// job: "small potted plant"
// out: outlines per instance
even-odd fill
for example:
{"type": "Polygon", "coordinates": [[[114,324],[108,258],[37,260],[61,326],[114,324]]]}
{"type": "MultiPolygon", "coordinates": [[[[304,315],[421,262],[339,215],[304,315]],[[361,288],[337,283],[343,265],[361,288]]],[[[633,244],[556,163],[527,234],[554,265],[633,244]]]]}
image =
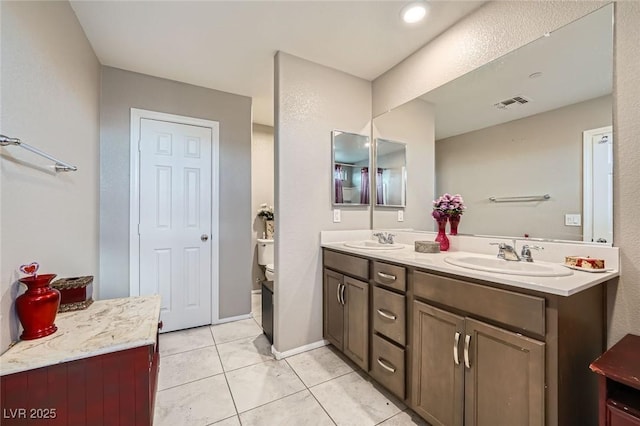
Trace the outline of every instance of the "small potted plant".
{"type": "Polygon", "coordinates": [[[265,203],[262,203],[258,211],[257,216],[261,218],[264,222],[265,226],[265,237],[268,239],[273,239],[274,234],[275,230],[274,221],[274,210],[273,206],[269,206],[265,203]]]}

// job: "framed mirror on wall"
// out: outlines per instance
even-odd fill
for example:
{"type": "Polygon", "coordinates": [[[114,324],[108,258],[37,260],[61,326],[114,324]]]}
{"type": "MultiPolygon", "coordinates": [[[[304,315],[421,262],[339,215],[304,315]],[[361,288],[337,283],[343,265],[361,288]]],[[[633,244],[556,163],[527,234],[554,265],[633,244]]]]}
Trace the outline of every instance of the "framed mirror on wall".
{"type": "MultiPolygon", "coordinates": [[[[434,183],[410,178],[407,182],[407,210],[411,207],[411,194],[418,193],[430,201],[445,192],[463,195],[467,207],[459,228],[460,233],[476,235],[503,236],[594,242],[612,240],[611,149],[615,150],[615,135],[609,134],[606,147],[596,143],[591,145],[592,153],[587,156],[584,134],[590,130],[605,128],[612,125],[613,8],[610,4],[580,19],[374,119],[374,137],[396,139],[385,132],[394,113],[398,118],[396,128],[418,125],[397,112],[419,102],[431,106],[433,115],[424,114],[421,123],[432,119],[434,126],[434,183]],[[587,175],[588,156],[607,159],[591,164],[596,177],[587,175]],[[585,221],[599,223],[597,231],[588,230],[585,221]]],[[[413,221],[412,229],[434,231],[429,208],[425,208],[419,221],[413,221]]],[[[390,225],[383,210],[374,205],[373,228],[390,225]]],[[[408,163],[416,161],[412,145],[408,163]]],[[[427,155],[420,158],[425,167],[430,163],[427,155]]]]}
{"type": "Polygon", "coordinates": [[[337,130],[333,130],[332,135],[332,151],[333,155],[332,168],[332,205],[337,206],[364,206],[370,204],[371,194],[370,186],[371,181],[370,170],[371,165],[370,150],[370,140],[368,136],[337,130]]]}
{"type": "Polygon", "coordinates": [[[375,202],[376,206],[397,207],[406,207],[406,181],[407,177],[406,164],[406,144],[401,142],[394,141],[378,138],[375,139],[375,163],[376,173],[375,177],[376,195],[375,202]]]}

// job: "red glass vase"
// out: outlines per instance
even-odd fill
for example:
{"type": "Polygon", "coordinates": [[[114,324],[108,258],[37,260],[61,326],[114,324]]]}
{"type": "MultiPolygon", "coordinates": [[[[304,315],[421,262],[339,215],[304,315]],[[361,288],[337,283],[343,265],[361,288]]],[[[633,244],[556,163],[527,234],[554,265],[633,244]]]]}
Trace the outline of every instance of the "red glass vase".
{"type": "Polygon", "coordinates": [[[450,229],[450,235],[454,236],[458,234],[458,226],[460,222],[460,218],[461,219],[459,215],[455,216],[453,216],[449,217],[450,229]]]}
{"type": "Polygon", "coordinates": [[[54,289],[49,286],[50,282],[56,277],[56,274],[44,274],[26,277],[18,280],[27,286],[27,291],[16,298],[16,312],[24,330],[20,337],[23,340],[31,340],[47,336],[55,332],[57,328],[54,323],[60,301],[60,292],[54,289]]]}
{"type": "Polygon", "coordinates": [[[449,240],[446,234],[446,227],[447,219],[445,218],[437,221],[438,225],[438,233],[435,239],[436,242],[439,242],[441,251],[448,251],[450,244],[449,240]]]}

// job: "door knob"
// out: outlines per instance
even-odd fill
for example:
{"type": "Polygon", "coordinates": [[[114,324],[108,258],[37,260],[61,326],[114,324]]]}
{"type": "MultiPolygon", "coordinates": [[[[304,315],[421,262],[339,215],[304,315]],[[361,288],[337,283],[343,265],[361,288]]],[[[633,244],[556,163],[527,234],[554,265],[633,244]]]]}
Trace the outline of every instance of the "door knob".
{"type": "Polygon", "coordinates": [[[204,242],[207,241],[209,238],[208,234],[202,234],[200,238],[202,239],[200,240],[204,242]]]}

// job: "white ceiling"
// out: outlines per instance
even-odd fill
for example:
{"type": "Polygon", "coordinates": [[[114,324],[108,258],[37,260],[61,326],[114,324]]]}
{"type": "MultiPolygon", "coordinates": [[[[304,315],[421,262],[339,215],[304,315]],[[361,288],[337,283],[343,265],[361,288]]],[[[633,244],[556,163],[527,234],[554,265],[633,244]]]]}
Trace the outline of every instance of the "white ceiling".
{"type": "Polygon", "coordinates": [[[100,62],[105,65],[228,92],[253,97],[254,122],[273,126],[273,55],[280,50],[372,81],[463,17],[482,5],[483,1],[430,1],[430,13],[425,21],[410,26],[400,20],[400,10],[408,1],[181,1],[85,1],[73,0],[71,4],[100,62]]]}
{"type": "Polygon", "coordinates": [[[613,35],[612,6],[606,6],[562,28],[453,81],[422,96],[423,100],[435,104],[436,118],[436,140],[503,123],[602,96],[612,93],[613,35]],[[528,103],[498,110],[493,104],[515,96],[524,96],[532,101],[528,103]],[[528,78],[534,72],[542,72],[542,77],[528,78]]]}

